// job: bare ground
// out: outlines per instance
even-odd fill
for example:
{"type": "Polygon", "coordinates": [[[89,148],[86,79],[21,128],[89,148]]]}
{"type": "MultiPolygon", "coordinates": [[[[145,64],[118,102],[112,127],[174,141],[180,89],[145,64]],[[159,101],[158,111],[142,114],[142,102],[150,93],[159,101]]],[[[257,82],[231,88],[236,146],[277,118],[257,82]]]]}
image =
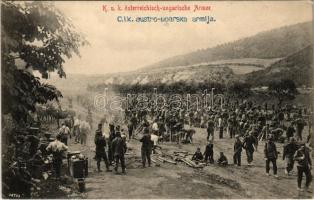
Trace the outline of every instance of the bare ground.
{"type": "MultiPolygon", "coordinates": [[[[86,197],[89,198],[311,198],[312,194],[304,192],[300,193],[296,191],[296,175],[288,176],[284,175],[284,162],[278,158],[278,180],[273,176],[265,176],[265,170],[262,149],[263,144],[260,144],[259,149],[254,155],[254,166],[247,166],[246,156],[243,151],[242,158],[243,165],[240,167],[231,165],[226,167],[220,167],[216,164],[204,167],[203,169],[194,169],[187,166],[183,163],[179,163],[176,165],[168,163],[160,163],[159,167],[154,164],[149,168],[141,169],[140,152],[140,143],[134,139],[127,145],[133,149],[126,157],[127,175],[117,175],[112,172],[96,172],[96,162],[92,159],[94,155],[94,149],[92,135],[89,140],[89,144],[85,147],[76,144],[69,147],[72,149],[82,150],[84,154],[90,158],[89,166],[90,175],[86,180],[86,197]]],[[[165,150],[171,152],[179,149],[194,152],[199,145],[203,151],[205,146],[204,137],[205,137],[204,130],[198,129],[195,142],[194,144],[183,145],[179,146],[176,144],[162,144],[161,147],[165,150]]],[[[215,141],[214,155],[217,158],[219,152],[223,150],[228,158],[229,162],[232,162],[232,144],[233,140],[229,138],[215,141]]],[[[105,171],[104,162],[101,168],[105,171]]],[[[282,145],[278,144],[280,150],[282,145]]]]}
{"type": "MultiPolygon", "coordinates": [[[[69,145],[71,150],[81,150],[84,155],[88,156],[89,160],[89,175],[86,179],[86,192],[80,196],[73,196],[76,198],[145,198],[166,198],[170,199],[177,198],[269,198],[312,198],[313,193],[301,192],[297,192],[296,172],[296,168],[294,169],[295,173],[291,176],[285,176],[284,171],[285,162],[282,159],[282,154],[279,154],[279,158],[277,161],[279,179],[272,176],[265,176],[265,165],[263,157],[263,150],[264,144],[262,141],[259,145],[258,151],[254,153],[254,166],[247,166],[245,151],[242,152],[242,167],[230,165],[226,167],[220,167],[216,164],[207,166],[202,169],[193,169],[181,162],[176,165],[168,163],[160,163],[160,167],[154,164],[148,168],[141,168],[140,153],[140,142],[133,140],[127,144],[131,149],[126,156],[127,175],[117,175],[113,172],[105,172],[105,166],[103,162],[101,166],[104,172],[97,173],[96,168],[96,162],[93,160],[95,147],[93,141],[94,129],[88,139],[87,145],[83,146],[73,143],[73,138],[69,145]]],[[[206,137],[206,130],[197,128],[194,137],[194,144],[189,144],[179,145],[175,143],[167,143],[161,144],[162,150],[171,153],[176,150],[186,150],[193,154],[198,146],[203,151],[205,147],[206,137]]],[[[233,147],[234,140],[229,138],[219,139],[215,138],[214,147],[214,159],[216,160],[220,151],[224,152],[230,163],[232,163],[233,147]]],[[[96,123],[100,118],[100,114],[95,113],[94,120],[96,123]]],[[[282,144],[277,144],[278,150],[282,152],[282,144]]],[[[215,132],[216,136],[219,133],[215,132]]],[[[68,196],[63,198],[70,198],[68,196]]]]}

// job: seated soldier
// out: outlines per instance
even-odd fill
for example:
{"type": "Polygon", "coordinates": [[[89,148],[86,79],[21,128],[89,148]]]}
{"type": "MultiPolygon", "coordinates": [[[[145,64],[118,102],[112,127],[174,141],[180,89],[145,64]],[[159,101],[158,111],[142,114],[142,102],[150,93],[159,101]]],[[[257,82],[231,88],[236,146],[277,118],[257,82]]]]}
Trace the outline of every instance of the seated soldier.
{"type": "Polygon", "coordinates": [[[205,158],[203,158],[203,154],[201,152],[199,147],[198,147],[196,152],[195,153],[192,158],[192,160],[197,161],[201,161],[205,158]]]}
{"type": "Polygon", "coordinates": [[[223,153],[224,152],[220,152],[220,156],[217,161],[218,165],[225,166],[229,165],[228,164],[228,161],[226,157],[223,153]]]}

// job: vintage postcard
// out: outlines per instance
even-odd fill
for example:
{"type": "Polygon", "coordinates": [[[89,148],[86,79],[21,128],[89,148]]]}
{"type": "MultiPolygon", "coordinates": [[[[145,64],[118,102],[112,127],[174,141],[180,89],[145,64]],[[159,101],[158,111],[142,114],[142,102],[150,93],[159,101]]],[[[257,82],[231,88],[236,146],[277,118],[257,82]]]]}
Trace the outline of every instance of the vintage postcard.
{"type": "Polygon", "coordinates": [[[215,199],[313,199],[312,169],[313,149],[313,20],[312,1],[1,1],[1,184],[2,198],[9,199],[215,199]]]}

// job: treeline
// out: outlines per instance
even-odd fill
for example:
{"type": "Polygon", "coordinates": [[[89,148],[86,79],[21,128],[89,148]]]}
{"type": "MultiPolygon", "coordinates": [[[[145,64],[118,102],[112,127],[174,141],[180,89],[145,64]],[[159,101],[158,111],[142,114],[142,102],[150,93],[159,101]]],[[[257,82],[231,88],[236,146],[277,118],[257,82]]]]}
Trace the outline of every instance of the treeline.
{"type": "Polygon", "coordinates": [[[201,83],[197,82],[188,83],[183,81],[179,81],[171,84],[162,83],[152,84],[153,83],[143,84],[103,84],[95,85],[97,86],[88,85],[87,89],[94,91],[104,91],[105,88],[122,94],[131,93],[133,94],[154,92],[155,87],[159,93],[168,94],[174,93],[181,94],[192,93],[190,94],[203,93],[206,89],[209,94],[213,88],[215,93],[224,93],[228,92],[241,94],[239,93],[245,92],[249,93],[251,88],[250,84],[239,82],[234,82],[227,84],[223,83],[213,82],[206,81],[201,83]]]}
{"type": "Polygon", "coordinates": [[[162,94],[197,94],[204,94],[205,90],[207,90],[207,94],[210,94],[213,89],[214,94],[223,94],[226,98],[241,99],[246,99],[255,96],[263,96],[275,100],[277,99],[278,104],[282,104],[286,100],[293,100],[299,93],[297,89],[296,85],[294,81],[290,79],[280,79],[276,80],[273,80],[266,85],[266,88],[258,87],[260,88],[253,87],[250,83],[236,81],[225,83],[211,82],[207,81],[199,83],[194,82],[188,83],[181,81],[170,84],[159,83],[159,84],[115,84],[101,84],[94,86],[89,85],[87,90],[91,90],[99,92],[103,92],[106,88],[110,91],[113,91],[123,95],[128,94],[152,94],[156,88],[157,89],[157,93],[162,94]]]}

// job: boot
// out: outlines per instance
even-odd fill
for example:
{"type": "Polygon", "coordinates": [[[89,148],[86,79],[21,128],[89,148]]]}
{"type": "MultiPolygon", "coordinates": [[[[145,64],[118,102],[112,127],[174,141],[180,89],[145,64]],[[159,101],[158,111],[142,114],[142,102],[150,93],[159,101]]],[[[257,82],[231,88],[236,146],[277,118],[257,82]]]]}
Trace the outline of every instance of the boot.
{"type": "Polygon", "coordinates": [[[100,163],[97,162],[97,166],[98,172],[102,172],[102,170],[100,168],[100,163]]]}
{"type": "Polygon", "coordinates": [[[112,171],[109,167],[108,169],[107,167],[106,172],[112,172],[112,171]]]}

